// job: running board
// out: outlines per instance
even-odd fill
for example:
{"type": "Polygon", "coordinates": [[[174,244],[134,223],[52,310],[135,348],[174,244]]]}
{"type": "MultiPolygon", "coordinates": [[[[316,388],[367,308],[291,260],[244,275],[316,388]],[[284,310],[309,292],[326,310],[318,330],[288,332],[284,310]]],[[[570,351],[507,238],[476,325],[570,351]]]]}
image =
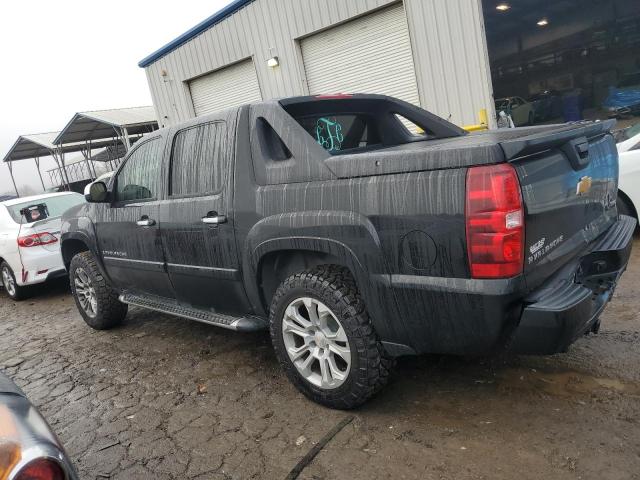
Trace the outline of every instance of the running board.
{"type": "Polygon", "coordinates": [[[267,329],[267,321],[256,317],[233,317],[182,305],[176,302],[159,297],[148,295],[135,294],[126,292],[119,296],[119,300],[123,303],[148,309],[208,324],[231,330],[242,332],[251,332],[265,330],[267,329]]]}

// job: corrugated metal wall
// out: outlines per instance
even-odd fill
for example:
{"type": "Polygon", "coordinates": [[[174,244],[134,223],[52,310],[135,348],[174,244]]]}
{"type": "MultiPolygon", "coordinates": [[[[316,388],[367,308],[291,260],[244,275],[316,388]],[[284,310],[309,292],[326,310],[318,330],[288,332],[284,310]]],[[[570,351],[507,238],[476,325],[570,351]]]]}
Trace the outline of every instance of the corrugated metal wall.
{"type": "MultiPolygon", "coordinates": [[[[146,72],[159,123],[166,126],[191,118],[195,115],[187,82],[193,78],[247,58],[254,59],[262,93],[264,99],[308,94],[299,43],[299,39],[371,11],[398,2],[389,0],[257,0],[147,67],[146,72]],[[273,55],[280,58],[280,67],[272,69],[266,63],[273,55]]],[[[492,110],[491,82],[481,6],[481,0],[404,0],[409,27],[421,102],[423,107],[460,125],[477,123],[477,112],[484,107],[492,110]]]]}

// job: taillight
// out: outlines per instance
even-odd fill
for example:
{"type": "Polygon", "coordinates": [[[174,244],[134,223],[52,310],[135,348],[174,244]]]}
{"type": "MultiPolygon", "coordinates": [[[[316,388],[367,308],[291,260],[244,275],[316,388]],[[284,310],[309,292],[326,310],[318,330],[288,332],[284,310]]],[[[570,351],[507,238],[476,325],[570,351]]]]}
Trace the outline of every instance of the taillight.
{"type": "Polygon", "coordinates": [[[43,232],[45,233],[33,234],[31,235],[18,237],[18,245],[21,247],[30,247],[46,245],[51,244],[58,242],[58,240],[55,236],[47,232],[43,232]]]}
{"type": "Polygon", "coordinates": [[[468,256],[472,277],[481,279],[510,278],[522,273],[524,260],[524,213],[519,181],[515,169],[509,164],[494,165],[469,168],[467,176],[466,213],[466,225],[468,256]]]}
{"type": "Polygon", "coordinates": [[[22,468],[14,478],[17,480],[65,480],[65,476],[64,472],[58,463],[52,460],[43,458],[32,461],[22,468]]]}

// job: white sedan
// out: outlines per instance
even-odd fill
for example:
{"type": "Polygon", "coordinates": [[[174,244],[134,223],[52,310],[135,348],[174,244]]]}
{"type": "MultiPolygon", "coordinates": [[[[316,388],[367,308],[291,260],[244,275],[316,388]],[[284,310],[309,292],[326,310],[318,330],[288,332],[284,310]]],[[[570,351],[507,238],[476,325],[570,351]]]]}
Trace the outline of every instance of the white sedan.
{"type": "Polygon", "coordinates": [[[0,280],[7,294],[14,300],[21,300],[28,295],[28,286],[44,282],[52,278],[65,275],[65,270],[61,255],[59,242],[61,222],[61,215],[68,209],[86,201],[82,195],[71,192],[65,192],[18,198],[0,202],[0,280]]]}
{"type": "Polygon", "coordinates": [[[620,214],[631,216],[638,219],[638,210],[640,207],[640,124],[628,130],[626,135],[627,139],[620,142],[617,146],[620,158],[620,173],[618,203],[618,210],[620,214]]]}

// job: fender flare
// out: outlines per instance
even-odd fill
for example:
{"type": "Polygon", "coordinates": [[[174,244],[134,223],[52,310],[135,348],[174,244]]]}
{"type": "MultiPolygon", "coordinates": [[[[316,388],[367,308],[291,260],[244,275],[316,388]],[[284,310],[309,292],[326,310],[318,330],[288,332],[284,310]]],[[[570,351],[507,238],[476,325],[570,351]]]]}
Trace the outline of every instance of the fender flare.
{"type": "MultiPolygon", "coordinates": [[[[65,242],[70,240],[82,242],[94,256],[99,269],[102,275],[110,281],[110,278],[107,273],[101,256],[98,251],[95,240],[85,233],[80,231],[73,231],[71,232],[66,232],[61,235],[61,254],[66,269],[67,267],[67,262],[64,256],[63,248],[65,242]]],[[[71,259],[69,259],[70,264],[71,259]]]]}
{"type": "Polygon", "coordinates": [[[295,236],[268,239],[260,243],[244,257],[243,266],[246,292],[255,311],[264,312],[258,279],[259,266],[262,260],[268,254],[280,251],[291,251],[327,254],[338,260],[338,264],[349,269],[364,300],[370,317],[377,333],[384,340],[396,338],[391,319],[398,315],[398,311],[395,298],[391,292],[391,277],[386,273],[375,273],[369,272],[352,249],[343,243],[336,240],[319,237],[295,236]]]}

